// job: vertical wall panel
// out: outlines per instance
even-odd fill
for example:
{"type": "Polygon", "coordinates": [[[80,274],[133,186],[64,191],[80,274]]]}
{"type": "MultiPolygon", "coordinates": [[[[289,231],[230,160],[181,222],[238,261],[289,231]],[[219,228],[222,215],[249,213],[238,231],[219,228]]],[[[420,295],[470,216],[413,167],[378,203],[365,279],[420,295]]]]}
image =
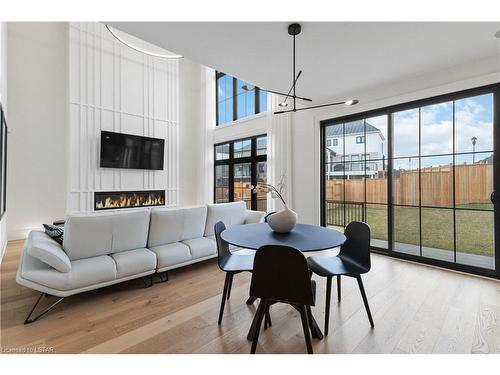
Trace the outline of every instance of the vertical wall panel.
{"type": "Polygon", "coordinates": [[[69,182],[68,211],[93,211],[94,191],[109,191],[155,189],[165,189],[167,198],[166,205],[175,207],[178,203],[179,172],[178,168],[179,158],[178,139],[179,113],[178,109],[179,81],[178,61],[154,58],[135,51],[115,40],[101,23],[70,23],[70,143],[69,182]],[[164,171],[149,171],[99,168],[100,152],[100,130],[105,130],[161,138],[165,139],[164,171]]]}

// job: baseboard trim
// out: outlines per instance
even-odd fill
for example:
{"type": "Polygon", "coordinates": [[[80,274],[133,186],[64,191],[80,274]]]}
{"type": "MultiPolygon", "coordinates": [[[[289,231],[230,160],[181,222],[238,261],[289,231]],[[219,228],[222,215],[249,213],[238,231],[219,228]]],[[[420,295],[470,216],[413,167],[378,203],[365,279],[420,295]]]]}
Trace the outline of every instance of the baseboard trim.
{"type": "Polygon", "coordinates": [[[35,227],[21,228],[10,230],[8,231],[7,236],[8,241],[10,241],[26,239],[30,231],[35,230],[44,230],[42,226],[38,227],[35,227]]]}

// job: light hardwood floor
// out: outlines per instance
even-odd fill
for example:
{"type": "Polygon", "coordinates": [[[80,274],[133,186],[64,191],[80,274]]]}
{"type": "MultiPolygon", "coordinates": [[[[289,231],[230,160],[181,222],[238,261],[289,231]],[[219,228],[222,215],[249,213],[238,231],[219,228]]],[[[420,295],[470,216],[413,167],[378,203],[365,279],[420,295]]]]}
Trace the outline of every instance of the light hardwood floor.
{"type": "MultiPolygon", "coordinates": [[[[169,272],[170,281],[145,288],[142,279],[132,281],[68,298],[42,319],[30,325],[23,325],[23,321],[39,294],[16,284],[15,275],[22,248],[22,241],[9,242],[1,267],[1,321],[0,344],[2,353],[23,350],[27,348],[47,348],[56,353],[250,353],[250,344],[245,338],[256,308],[245,304],[248,293],[250,274],[240,274],[235,276],[231,300],[227,303],[222,326],[216,325],[224,275],[218,268],[215,259],[169,272]]],[[[405,262],[378,255],[372,255],[372,271],[363,278],[376,328],[370,328],[355,279],[342,278],[342,303],[336,303],[335,285],[333,290],[329,337],[322,340],[313,340],[314,353],[500,353],[500,282],[405,262]]],[[[274,305],[271,311],[273,327],[261,333],[257,353],[306,353],[299,315],[292,308],[285,305],[274,305]]],[[[325,279],[315,277],[318,284],[317,306],[313,307],[313,313],[322,329],[324,321],[325,279]]]]}

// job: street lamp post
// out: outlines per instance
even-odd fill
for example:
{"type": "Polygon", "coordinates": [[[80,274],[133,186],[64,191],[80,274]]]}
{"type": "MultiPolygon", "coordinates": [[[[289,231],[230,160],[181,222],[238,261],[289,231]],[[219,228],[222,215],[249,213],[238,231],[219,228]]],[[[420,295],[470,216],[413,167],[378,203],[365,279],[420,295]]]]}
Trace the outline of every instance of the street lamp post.
{"type": "Polygon", "coordinates": [[[475,162],[475,148],[477,140],[477,137],[473,136],[471,139],[473,151],[472,153],[473,159],[473,165],[475,162]]]}

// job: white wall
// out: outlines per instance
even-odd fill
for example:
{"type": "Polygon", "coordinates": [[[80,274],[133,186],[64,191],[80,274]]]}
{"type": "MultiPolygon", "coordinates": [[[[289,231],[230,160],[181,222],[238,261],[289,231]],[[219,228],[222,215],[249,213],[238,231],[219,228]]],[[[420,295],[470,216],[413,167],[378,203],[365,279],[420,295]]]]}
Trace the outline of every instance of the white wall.
{"type": "Polygon", "coordinates": [[[9,240],[23,238],[29,230],[40,227],[42,223],[51,222],[56,219],[64,217],[66,210],[66,193],[67,179],[66,172],[68,124],[68,25],[64,23],[7,23],[7,87],[9,136],[8,143],[7,207],[8,213],[7,231],[9,240]]]}
{"type": "Polygon", "coordinates": [[[201,79],[204,68],[200,65],[184,58],[179,61],[179,79],[180,83],[179,92],[179,107],[180,114],[179,118],[180,128],[179,167],[180,171],[179,188],[180,195],[179,206],[186,206],[197,205],[205,203],[202,197],[204,189],[203,180],[203,172],[202,160],[204,153],[204,146],[203,142],[205,130],[201,112],[203,92],[201,84],[201,79]]]}
{"type": "MultiPolygon", "coordinates": [[[[170,60],[155,58],[136,51],[116,40],[101,23],[70,23],[69,72],[70,95],[69,100],[70,115],[69,130],[69,184],[68,211],[94,211],[94,191],[116,191],[166,189],[166,206],[176,206],[179,202],[179,65],[178,59],[170,60]],[[158,171],[111,169],[99,167],[100,137],[101,130],[105,130],[165,139],[165,151],[164,170],[158,171]]],[[[136,39],[137,43],[147,44],[136,39]]]]}
{"type": "Polygon", "coordinates": [[[205,128],[201,116],[200,66],[186,59],[168,60],[153,58],[134,51],[117,41],[98,23],[8,23],[8,91],[9,111],[8,200],[9,215],[7,229],[9,239],[23,239],[30,230],[41,228],[41,224],[63,218],[67,212],[93,210],[93,192],[101,190],[166,189],[168,206],[198,204],[203,190],[201,168],[202,138],[205,128]],[[99,168],[99,137],[101,129],[166,138],[164,171],[111,170],[99,168]]]}
{"type": "MultiPolygon", "coordinates": [[[[0,101],[2,104],[5,116],[7,116],[7,23],[0,23],[0,101]]],[[[6,211],[4,215],[0,221],[0,262],[2,261],[5,251],[7,243],[7,215],[6,211]]]]}

